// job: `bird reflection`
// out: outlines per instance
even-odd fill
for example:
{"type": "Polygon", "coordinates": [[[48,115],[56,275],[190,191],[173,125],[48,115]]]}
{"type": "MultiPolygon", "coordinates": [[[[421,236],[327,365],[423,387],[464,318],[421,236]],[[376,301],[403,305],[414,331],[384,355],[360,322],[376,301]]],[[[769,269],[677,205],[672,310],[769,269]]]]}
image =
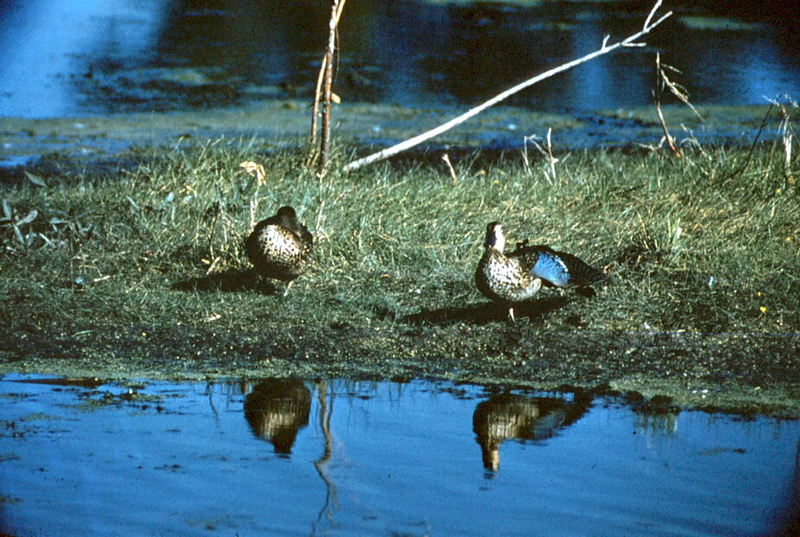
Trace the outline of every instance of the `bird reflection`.
{"type": "Polygon", "coordinates": [[[500,446],[505,439],[530,440],[541,440],[554,436],[559,429],[569,426],[583,416],[591,403],[591,398],[576,395],[572,402],[560,398],[532,397],[506,393],[491,396],[488,400],[478,404],[473,415],[473,430],[476,435],[476,439],[481,448],[484,469],[494,472],[500,469],[500,446]]]}
{"type": "Polygon", "coordinates": [[[283,379],[275,378],[265,380],[257,384],[251,393],[246,396],[244,404],[245,416],[254,434],[259,437],[272,443],[276,453],[286,456],[290,454],[299,430],[308,425],[311,405],[311,392],[300,379],[283,379]]]}
{"type": "Polygon", "coordinates": [[[638,412],[635,425],[636,429],[647,433],[651,433],[655,436],[663,436],[674,435],[678,429],[678,412],[668,412],[656,413],[638,412]]]}
{"type": "Polygon", "coordinates": [[[656,436],[664,436],[676,434],[678,427],[678,418],[681,411],[680,407],[674,403],[671,397],[660,395],[656,395],[650,398],[645,397],[635,391],[626,395],[627,401],[636,417],[635,428],[639,431],[656,436]]]}

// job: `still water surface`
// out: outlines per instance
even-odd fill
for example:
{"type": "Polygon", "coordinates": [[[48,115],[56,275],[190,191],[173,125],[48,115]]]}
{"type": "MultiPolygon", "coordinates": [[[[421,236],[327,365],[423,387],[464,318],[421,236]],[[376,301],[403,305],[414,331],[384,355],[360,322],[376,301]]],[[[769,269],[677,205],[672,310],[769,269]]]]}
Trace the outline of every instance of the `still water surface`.
{"type": "MultiPolygon", "coordinates": [[[[236,105],[274,98],[308,97],[312,91],[327,33],[328,3],[315,0],[267,1],[116,0],[55,2],[44,0],[4,0],[0,6],[0,116],[51,117],[130,111],[158,111],[236,105]]],[[[607,34],[617,39],[637,32],[653,3],[649,0],[488,2],[387,0],[362,0],[346,4],[340,30],[339,76],[334,88],[346,103],[374,102],[405,106],[437,108],[475,104],[516,82],[598,48],[607,34]]],[[[688,0],[664,2],[663,12],[673,10],[675,15],[647,39],[649,47],[606,56],[517,95],[509,103],[539,110],[576,112],[651,105],[655,52],[661,51],[663,61],[684,71],[673,76],[690,91],[694,104],[753,105],[786,94],[800,98],[800,5],[795,1],[723,2],[688,0]]]]}
{"type": "Polygon", "coordinates": [[[540,393],[429,381],[385,382],[270,380],[211,384],[148,382],[133,388],[99,382],[73,384],[7,376],[0,381],[0,531],[19,537],[34,535],[362,535],[723,536],[796,536],[800,506],[798,451],[800,423],[665,409],[654,413],[621,400],[566,393],[540,393]]]}

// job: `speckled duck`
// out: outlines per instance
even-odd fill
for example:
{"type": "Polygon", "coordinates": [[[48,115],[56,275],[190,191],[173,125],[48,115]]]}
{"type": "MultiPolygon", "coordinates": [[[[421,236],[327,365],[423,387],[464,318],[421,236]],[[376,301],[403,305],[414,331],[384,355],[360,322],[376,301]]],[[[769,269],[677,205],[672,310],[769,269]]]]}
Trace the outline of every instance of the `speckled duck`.
{"type": "Polygon", "coordinates": [[[304,273],[310,265],[313,251],[313,236],[303,224],[298,220],[295,210],[289,206],[282,206],[276,214],[257,223],[254,229],[245,242],[247,254],[258,274],[265,278],[277,279],[287,282],[287,292],[294,279],[304,273]]]}
{"type": "Polygon", "coordinates": [[[476,287],[487,297],[509,307],[509,317],[514,320],[514,304],[531,299],[539,290],[543,283],[549,286],[564,288],[586,289],[591,285],[605,279],[606,275],[573,255],[556,251],[545,245],[528,246],[527,241],[518,244],[513,252],[505,254],[505,237],[500,223],[492,222],[487,225],[484,253],[478,264],[475,277],[476,287]]]}

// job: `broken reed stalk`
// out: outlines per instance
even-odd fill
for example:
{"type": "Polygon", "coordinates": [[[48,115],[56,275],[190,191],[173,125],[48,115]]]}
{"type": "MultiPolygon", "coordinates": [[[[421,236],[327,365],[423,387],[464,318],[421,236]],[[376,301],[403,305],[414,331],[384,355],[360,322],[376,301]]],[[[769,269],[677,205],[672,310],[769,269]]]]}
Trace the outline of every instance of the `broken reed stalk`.
{"type": "MultiPolygon", "coordinates": [[[[795,135],[791,121],[793,117],[787,107],[787,103],[781,102],[777,99],[770,99],[771,105],[777,108],[781,115],[781,119],[778,128],[778,132],[781,136],[781,140],[783,152],[784,170],[784,177],[793,182],[797,180],[793,176],[792,167],[793,169],[793,148],[795,135]]],[[[796,108],[796,103],[789,102],[796,108]]],[[[788,94],[785,99],[789,100],[788,94]]],[[[775,146],[773,146],[773,151],[775,150],[775,146]]]]}
{"type": "Polygon", "coordinates": [[[691,103],[689,99],[689,94],[685,87],[672,81],[667,74],[667,70],[680,74],[681,71],[670,65],[661,63],[660,56],[660,52],[656,54],[656,85],[653,92],[656,109],[666,141],[674,155],[679,159],[683,156],[682,152],[677,146],[673,138],[669,132],[661,108],[661,97],[665,89],[669,89],[670,92],[684,104],[689,107],[698,119],[702,122],[703,118],[691,103]]]}
{"type": "Polygon", "coordinates": [[[315,90],[310,138],[311,147],[307,163],[310,167],[320,157],[320,172],[324,169],[329,159],[330,151],[331,99],[332,100],[333,63],[338,33],[338,24],[346,0],[331,0],[331,17],[329,23],[328,43],[321,64],[315,90]],[[320,102],[322,102],[322,129],[319,154],[317,150],[317,135],[320,110],[320,102]]]}
{"type": "Polygon", "coordinates": [[[309,164],[311,164],[315,158],[316,147],[318,134],[319,105],[321,100],[323,78],[326,70],[327,60],[327,55],[324,55],[322,61],[315,88],[314,100],[313,104],[311,129],[309,141],[312,148],[311,155],[309,159],[309,164]]]}
{"type": "Polygon", "coordinates": [[[456,173],[447,153],[442,156],[442,159],[446,164],[450,174],[452,180],[454,184],[458,183],[459,179],[457,173],[456,173]]]}
{"type": "Polygon", "coordinates": [[[668,129],[661,107],[661,98],[664,88],[668,81],[666,74],[662,68],[660,60],[660,53],[656,54],[656,87],[653,91],[653,94],[657,113],[664,135],[664,139],[675,157],[679,159],[683,157],[682,151],[678,147],[668,129]]]}
{"type": "Polygon", "coordinates": [[[332,10],[329,28],[329,37],[328,44],[325,55],[325,71],[323,91],[323,103],[320,159],[320,171],[326,167],[330,154],[330,127],[331,101],[333,70],[333,59],[336,43],[336,15],[338,8],[339,0],[332,0],[332,10]]]}
{"type": "Polygon", "coordinates": [[[607,44],[610,36],[606,36],[600,49],[528,79],[504,91],[480,105],[469,110],[463,114],[439,126],[400,143],[352,162],[344,166],[343,170],[348,171],[357,169],[372,163],[395,155],[432,138],[462,123],[486,109],[506,99],[516,93],[555,75],[568,70],[576,66],[623,47],[642,47],[646,44],[635,41],[650,32],[673,14],[669,11],[654,22],[651,22],[663,0],[658,0],[650,12],[643,25],[642,30],[612,45],[607,44]]]}
{"type": "Polygon", "coordinates": [[[524,150],[523,157],[528,174],[530,171],[530,165],[527,156],[527,143],[529,142],[547,159],[549,170],[544,171],[545,176],[550,184],[554,184],[557,178],[555,164],[561,160],[553,156],[551,139],[552,129],[548,128],[546,140],[546,145],[544,148],[536,140],[538,137],[534,135],[529,136],[525,136],[523,141],[524,145],[524,150]]]}

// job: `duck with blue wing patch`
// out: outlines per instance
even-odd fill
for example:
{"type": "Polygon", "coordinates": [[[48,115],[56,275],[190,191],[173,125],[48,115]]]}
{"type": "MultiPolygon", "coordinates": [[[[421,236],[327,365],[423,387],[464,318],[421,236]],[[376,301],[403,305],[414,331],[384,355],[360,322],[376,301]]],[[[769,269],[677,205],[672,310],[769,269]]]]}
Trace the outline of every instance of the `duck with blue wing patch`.
{"type": "Polygon", "coordinates": [[[517,244],[516,249],[508,254],[504,254],[505,238],[500,222],[491,222],[487,227],[483,255],[478,264],[475,277],[476,286],[487,297],[509,307],[509,317],[514,320],[514,304],[531,299],[543,285],[561,288],[571,288],[584,295],[593,293],[590,286],[605,279],[606,275],[572,254],[557,251],[545,245],[528,246],[528,240],[517,244]]]}

